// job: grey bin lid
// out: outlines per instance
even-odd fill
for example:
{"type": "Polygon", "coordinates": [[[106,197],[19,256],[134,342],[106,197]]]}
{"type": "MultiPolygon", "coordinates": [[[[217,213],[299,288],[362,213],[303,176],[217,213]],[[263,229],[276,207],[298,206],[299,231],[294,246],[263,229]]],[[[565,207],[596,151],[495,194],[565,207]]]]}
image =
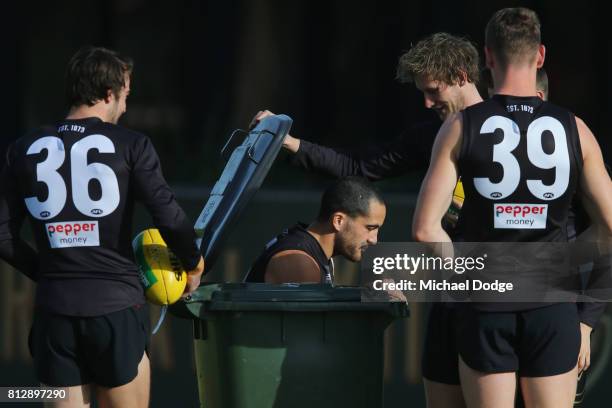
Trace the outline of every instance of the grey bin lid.
{"type": "Polygon", "coordinates": [[[264,311],[309,312],[341,311],[352,312],[380,312],[389,314],[395,317],[407,317],[409,313],[408,306],[401,302],[361,302],[361,287],[333,287],[328,285],[314,284],[286,284],[278,285],[262,283],[216,283],[202,285],[190,298],[180,301],[170,307],[171,313],[178,317],[189,318],[205,318],[206,313],[229,311],[264,311]]]}
{"type": "MultiPolygon", "coordinates": [[[[206,262],[206,279],[210,279],[210,273],[214,266],[226,238],[242,213],[263,182],[274,162],[281,148],[283,140],[291,128],[292,119],[285,115],[274,115],[263,119],[254,129],[247,133],[241,145],[233,150],[225,167],[220,177],[215,184],[194,226],[198,239],[197,241],[206,262]]],[[[225,150],[229,150],[232,138],[238,132],[234,132],[226,144],[225,150]]]]}

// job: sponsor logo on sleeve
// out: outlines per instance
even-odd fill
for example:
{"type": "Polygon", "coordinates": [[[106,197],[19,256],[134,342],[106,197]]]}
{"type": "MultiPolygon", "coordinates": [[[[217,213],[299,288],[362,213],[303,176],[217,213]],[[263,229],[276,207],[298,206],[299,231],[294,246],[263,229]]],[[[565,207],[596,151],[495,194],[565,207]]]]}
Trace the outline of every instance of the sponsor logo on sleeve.
{"type": "Polygon", "coordinates": [[[497,203],[493,205],[494,211],[494,228],[499,229],[545,229],[546,227],[548,204],[523,204],[513,203],[511,204],[497,203]]]}
{"type": "Polygon", "coordinates": [[[98,221],[67,221],[63,222],[49,223],[45,224],[46,231],[50,244],[51,248],[83,247],[94,246],[99,246],[99,238],[98,221]]]}

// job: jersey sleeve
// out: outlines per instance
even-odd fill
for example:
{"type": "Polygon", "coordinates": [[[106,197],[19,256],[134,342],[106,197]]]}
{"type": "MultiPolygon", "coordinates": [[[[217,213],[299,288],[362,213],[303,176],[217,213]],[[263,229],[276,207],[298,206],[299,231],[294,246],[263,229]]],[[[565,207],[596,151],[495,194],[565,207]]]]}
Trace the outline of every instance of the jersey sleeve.
{"type": "Polygon", "coordinates": [[[132,174],[136,195],[136,199],[142,202],[151,214],[155,225],[168,245],[180,260],[185,270],[193,270],[199,262],[200,252],[195,243],[196,236],[194,230],[185,213],[177,202],[174,195],[163,176],[159,158],[149,138],[144,136],[139,139],[135,148],[135,155],[132,174]]]}
{"type": "Polygon", "coordinates": [[[404,133],[392,142],[382,146],[369,146],[356,151],[350,151],[322,146],[317,144],[302,140],[299,149],[292,159],[292,163],[307,170],[318,171],[335,177],[354,176],[361,176],[373,181],[398,176],[414,170],[425,170],[428,165],[434,138],[436,133],[435,129],[413,127],[408,131],[404,133]]]}
{"type": "Polygon", "coordinates": [[[31,279],[37,282],[38,276],[38,254],[31,246],[20,237],[20,232],[25,216],[25,205],[19,193],[17,185],[17,179],[14,173],[14,145],[8,149],[5,164],[0,174],[0,257],[12,266],[23,273],[31,279]]]}

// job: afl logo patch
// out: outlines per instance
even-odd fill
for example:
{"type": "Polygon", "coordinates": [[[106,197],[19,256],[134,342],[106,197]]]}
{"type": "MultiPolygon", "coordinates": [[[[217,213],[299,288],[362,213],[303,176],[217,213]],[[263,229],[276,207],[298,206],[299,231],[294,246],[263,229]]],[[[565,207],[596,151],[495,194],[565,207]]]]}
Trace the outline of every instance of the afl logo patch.
{"type": "Polygon", "coordinates": [[[103,210],[99,209],[95,209],[95,208],[90,211],[93,215],[101,215],[103,212],[103,210]]]}
{"type": "Polygon", "coordinates": [[[41,218],[46,218],[50,216],[50,212],[48,211],[42,211],[40,214],[41,218]]]}
{"type": "Polygon", "coordinates": [[[543,196],[546,199],[552,199],[554,196],[555,195],[551,192],[546,192],[548,193],[544,193],[543,196]]]}
{"type": "Polygon", "coordinates": [[[503,195],[499,192],[494,192],[489,195],[493,198],[499,198],[503,195]]]}

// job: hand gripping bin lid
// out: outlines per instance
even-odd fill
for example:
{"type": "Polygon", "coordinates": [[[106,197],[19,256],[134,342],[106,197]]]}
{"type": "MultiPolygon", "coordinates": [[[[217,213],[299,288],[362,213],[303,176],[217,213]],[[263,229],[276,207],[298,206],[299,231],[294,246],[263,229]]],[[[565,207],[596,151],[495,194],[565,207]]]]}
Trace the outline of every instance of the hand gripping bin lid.
{"type": "Polygon", "coordinates": [[[193,319],[194,327],[194,346],[201,407],[245,408],[256,407],[299,408],[326,407],[379,408],[383,407],[383,346],[384,330],[394,319],[409,316],[406,303],[361,302],[360,288],[338,287],[316,284],[298,284],[276,285],[257,283],[229,283],[225,284],[205,284],[189,299],[173,306],[175,315],[193,319]]]}

